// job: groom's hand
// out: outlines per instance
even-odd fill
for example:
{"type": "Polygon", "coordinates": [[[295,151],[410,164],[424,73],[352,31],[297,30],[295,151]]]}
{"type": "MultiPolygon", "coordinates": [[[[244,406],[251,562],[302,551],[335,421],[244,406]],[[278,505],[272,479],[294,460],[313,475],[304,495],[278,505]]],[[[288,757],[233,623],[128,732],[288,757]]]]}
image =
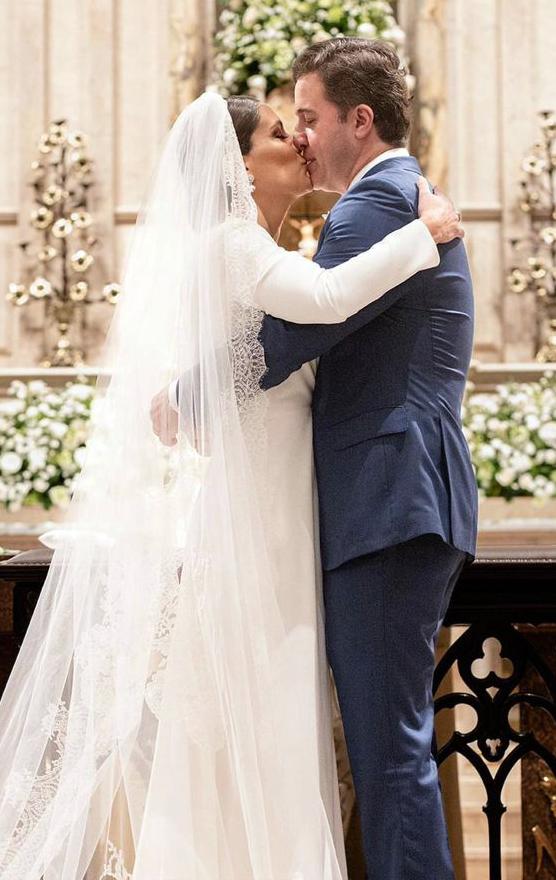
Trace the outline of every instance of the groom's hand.
{"type": "Polygon", "coordinates": [[[177,441],[178,421],[178,414],[170,405],[168,397],[168,389],[166,386],[152,398],[150,409],[150,415],[154,432],[163,444],[167,446],[171,446],[175,445],[177,441]]]}

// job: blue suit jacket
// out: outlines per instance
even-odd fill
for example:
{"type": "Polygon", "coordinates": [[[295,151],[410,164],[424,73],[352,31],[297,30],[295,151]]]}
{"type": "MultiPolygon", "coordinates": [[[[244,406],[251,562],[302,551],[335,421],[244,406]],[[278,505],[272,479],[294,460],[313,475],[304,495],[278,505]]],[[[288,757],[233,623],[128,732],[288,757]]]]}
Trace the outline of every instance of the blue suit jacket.
{"type": "MultiPolygon", "coordinates": [[[[467,444],[461,429],[460,408],[472,349],[473,327],[473,302],[472,285],[463,241],[456,240],[442,247],[439,267],[419,273],[340,325],[301,325],[266,316],[261,332],[268,372],[261,382],[266,389],[279,384],[305,362],[320,356],[313,399],[314,450],[319,497],[322,559],[324,567],[331,570],[348,560],[428,533],[438,533],[446,542],[471,555],[475,554],[477,522],[477,487],[467,444]]],[[[419,164],[413,157],[394,157],[376,165],[336,203],[323,227],[315,260],[327,269],[357,254],[417,216],[419,164]]]]}

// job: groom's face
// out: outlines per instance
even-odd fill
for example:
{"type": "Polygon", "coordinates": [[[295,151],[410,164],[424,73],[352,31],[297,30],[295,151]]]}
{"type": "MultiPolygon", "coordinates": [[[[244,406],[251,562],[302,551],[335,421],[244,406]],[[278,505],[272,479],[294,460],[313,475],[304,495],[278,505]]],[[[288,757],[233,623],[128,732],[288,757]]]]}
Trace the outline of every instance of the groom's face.
{"type": "Polygon", "coordinates": [[[304,157],[308,163],[308,169],[314,188],[332,192],[343,192],[349,180],[349,170],[353,167],[355,143],[350,135],[350,126],[339,119],[338,107],[327,99],[321,79],[317,73],[309,73],[298,80],[295,86],[295,109],[297,117],[295,140],[297,148],[303,150],[304,157]]]}

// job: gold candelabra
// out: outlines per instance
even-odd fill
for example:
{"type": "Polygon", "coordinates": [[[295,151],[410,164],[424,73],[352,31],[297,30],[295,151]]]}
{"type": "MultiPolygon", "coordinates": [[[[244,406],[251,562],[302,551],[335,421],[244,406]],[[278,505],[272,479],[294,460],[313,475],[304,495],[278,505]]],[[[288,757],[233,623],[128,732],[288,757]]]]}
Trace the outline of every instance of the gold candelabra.
{"type": "Polygon", "coordinates": [[[88,209],[89,190],[93,182],[93,162],[87,152],[87,138],[82,132],[68,130],[67,120],[51,122],[46,132],[41,135],[38,145],[39,158],[32,163],[32,186],[34,190],[34,204],[29,221],[40,237],[38,247],[27,241],[20,242],[23,261],[23,281],[9,283],[7,298],[17,308],[34,301],[43,301],[45,310],[45,323],[54,325],[57,330],[57,342],[41,361],[41,366],[76,366],[84,363],[84,353],[70,341],[70,331],[84,306],[103,301],[115,305],[121,294],[121,287],[115,283],[105,284],[100,294],[95,295],[88,275],[95,262],[94,252],[99,242],[92,232],[93,218],[88,209]]]}
{"type": "Polygon", "coordinates": [[[539,342],[535,360],[545,363],[556,363],[556,112],[548,110],[540,112],[541,137],[522,162],[520,209],[528,218],[529,232],[524,238],[512,238],[513,264],[508,280],[510,292],[521,294],[529,290],[535,293],[538,311],[539,342]],[[529,255],[526,261],[519,259],[518,250],[527,248],[529,255]]]}

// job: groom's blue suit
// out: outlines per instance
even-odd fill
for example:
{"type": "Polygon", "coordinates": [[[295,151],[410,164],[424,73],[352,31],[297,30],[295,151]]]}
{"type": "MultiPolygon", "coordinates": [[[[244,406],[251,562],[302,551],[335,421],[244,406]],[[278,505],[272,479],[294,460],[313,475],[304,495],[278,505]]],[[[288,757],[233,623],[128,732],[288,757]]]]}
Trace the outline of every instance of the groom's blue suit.
{"type": "MultiPolygon", "coordinates": [[[[340,325],[299,325],[266,316],[261,334],[268,369],[262,384],[272,388],[307,361],[320,356],[313,400],[314,448],[319,495],[327,648],[337,687],[360,811],[368,875],[373,880],[452,880],[453,874],[431,744],[433,733],[432,678],[436,637],[463,562],[476,551],[477,491],[468,449],[461,429],[460,408],[472,347],[473,325],[472,286],[463,242],[458,240],[442,247],[439,267],[418,274],[340,325]]],[[[326,269],[343,262],[417,216],[419,165],[412,157],[394,157],[376,164],[336,203],[323,227],[315,260],[326,269]]]]}

